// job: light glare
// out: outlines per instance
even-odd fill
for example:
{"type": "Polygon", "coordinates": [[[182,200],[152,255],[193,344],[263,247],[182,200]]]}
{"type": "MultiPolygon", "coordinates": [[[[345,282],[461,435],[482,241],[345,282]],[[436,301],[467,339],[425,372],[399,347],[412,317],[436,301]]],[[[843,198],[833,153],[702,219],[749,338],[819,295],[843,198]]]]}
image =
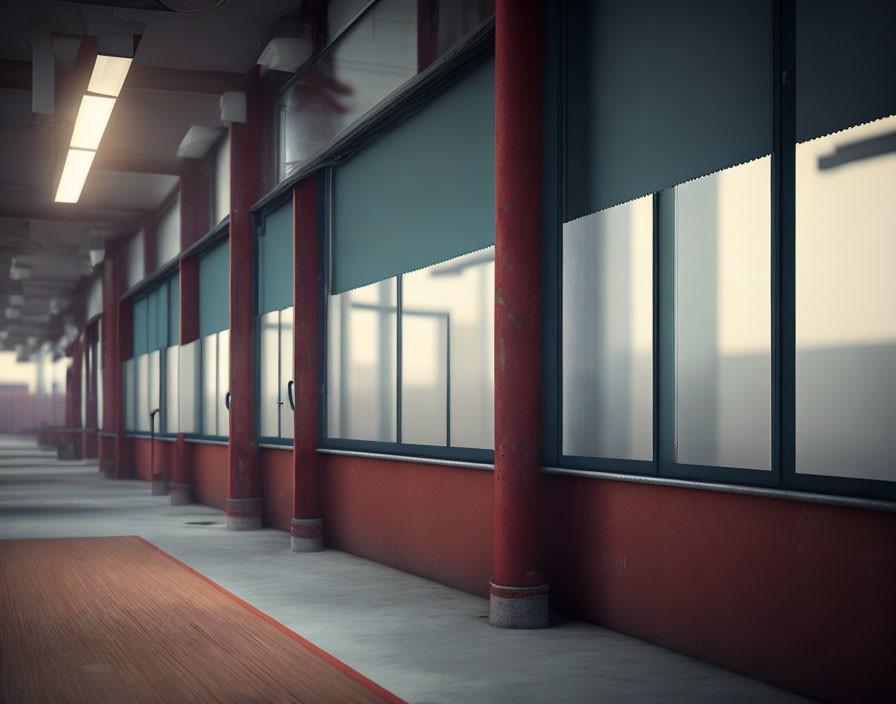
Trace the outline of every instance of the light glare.
{"type": "Polygon", "coordinates": [[[96,152],[76,149],[69,149],[55,199],[56,202],[74,203],[78,201],[96,152]]]}
{"type": "Polygon", "coordinates": [[[132,59],[123,57],[98,55],[88,86],[88,92],[116,97],[119,95],[129,70],[132,59]]]}
{"type": "Polygon", "coordinates": [[[71,148],[97,150],[115,103],[115,98],[85,95],[82,100],[75,123],[71,144],[71,148]]]}

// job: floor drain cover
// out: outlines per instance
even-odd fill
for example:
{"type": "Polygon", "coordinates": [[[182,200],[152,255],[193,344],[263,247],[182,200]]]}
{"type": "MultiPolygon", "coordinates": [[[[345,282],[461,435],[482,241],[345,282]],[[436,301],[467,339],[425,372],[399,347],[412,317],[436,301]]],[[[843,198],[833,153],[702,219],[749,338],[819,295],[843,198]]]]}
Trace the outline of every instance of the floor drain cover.
{"type": "Polygon", "coordinates": [[[203,525],[201,526],[213,525],[216,523],[212,521],[189,521],[185,523],[188,525],[203,525]]]}

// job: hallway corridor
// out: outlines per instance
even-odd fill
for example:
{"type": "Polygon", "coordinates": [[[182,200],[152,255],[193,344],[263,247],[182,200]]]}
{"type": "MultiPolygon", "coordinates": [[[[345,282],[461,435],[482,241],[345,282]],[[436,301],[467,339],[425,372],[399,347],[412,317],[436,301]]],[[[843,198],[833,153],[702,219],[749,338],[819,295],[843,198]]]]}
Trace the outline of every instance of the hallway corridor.
{"type": "MultiPolygon", "coordinates": [[[[201,505],[169,506],[166,497],[150,497],[149,483],[138,480],[109,481],[98,478],[95,462],[61,462],[26,439],[7,437],[0,439],[0,540],[139,535],[404,700],[418,704],[458,702],[746,702],[796,702],[801,697],[614,632],[553,614],[554,627],[546,630],[521,631],[491,628],[487,623],[488,601],[333,549],[309,554],[290,553],[288,534],[271,528],[256,532],[226,532],[223,512],[201,505]]],[[[6,692],[10,704],[17,701],[15,692],[6,692]]],[[[185,685],[183,701],[191,701],[185,685]]],[[[3,646],[15,650],[15,642],[3,646]]]]}

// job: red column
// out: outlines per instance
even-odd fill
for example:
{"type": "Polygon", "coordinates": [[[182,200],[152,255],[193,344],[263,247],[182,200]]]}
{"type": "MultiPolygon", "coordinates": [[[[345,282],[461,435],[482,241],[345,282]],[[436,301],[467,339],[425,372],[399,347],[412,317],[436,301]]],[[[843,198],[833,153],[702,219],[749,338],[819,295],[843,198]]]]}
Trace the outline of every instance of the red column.
{"type": "Polygon", "coordinates": [[[258,118],[253,94],[247,97],[248,109],[247,124],[231,124],[231,146],[230,292],[230,369],[229,462],[227,510],[227,528],[233,530],[259,529],[262,524],[256,422],[256,370],[254,356],[254,283],[253,230],[249,210],[256,196],[257,174],[258,118]]]}
{"type": "MultiPolygon", "coordinates": [[[[202,187],[202,173],[198,162],[188,159],[181,174],[181,251],[185,250],[205,233],[208,225],[208,211],[207,190],[202,187]]],[[[180,313],[179,345],[185,345],[199,339],[199,261],[197,257],[190,257],[179,261],[180,313]]],[[[170,493],[170,505],[182,505],[192,503],[191,468],[189,450],[182,432],[177,435],[174,460],[171,472],[170,493]]]]}
{"type": "Polygon", "coordinates": [[[66,434],[67,438],[65,452],[61,459],[81,459],[82,455],[81,426],[81,368],[82,338],[79,338],[71,344],[67,352],[72,358],[72,364],[67,376],[67,408],[66,423],[67,429],[66,434]]]}
{"type": "Polygon", "coordinates": [[[291,524],[291,549],[296,552],[308,552],[323,549],[323,523],[319,493],[319,463],[316,451],[319,422],[320,392],[318,358],[318,321],[320,286],[318,259],[317,177],[311,176],[296,186],[293,193],[294,239],[293,247],[294,261],[294,381],[295,412],[294,417],[294,487],[293,514],[291,524]]]}
{"type": "Polygon", "coordinates": [[[104,418],[100,419],[101,431],[115,433],[114,437],[101,435],[99,446],[99,470],[102,475],[108,477],[118,477],[116,470],[119,441],[118,431],[124,426],[118,424],[118,418],[122,411],[121,404],[121,359],[118,352],[119,322],[119,296],[120,278],[118,274],[117,257],[110,253],[103,262],[103,335],[102,342],[103,396],[104,418]]]}
{"type": "MultiPolygon", "coordinates": [[[[115,463],[115,478],[129,478],[132,473],[131,450],[131,443],[125,436],[125,410],[121,402],[122,396],[119,385],[119,392],[116,398],[116,412],[114,417],[116,440],[115,463]]],[[[132,298],[118,303],[118,324],[117,335],[118,383],[121,384],[121,363],[133,356],[133,309],[132,298]]],[[[124,275],[126,264],[126,251],[123,247],[115,256],[115,269],[119,284],[119,288],[123,288],[125,279],[124,275]]]]}
{"type": "MultiPolygon", "coordinates": [[[[198,301],[199,297],[199,261],[197,257],[190,257],[179,262],[180,300],[180,344],[185,345],[199,339],[198,301]]],[[[170,505],[182,505],[192,503],[191,468],[188,451],[183,432],[179,433],[176,440],[175,457],[171,475],[170,505]]]]}
{"type": "Polygon", "coordinates": [[[548,588],[540,569],[540,397],[541,273],[541,53],[540,4],[521,0],[497,0],[495,52],[496,126],[495,404],[494,545],[494,573],[490,581],[490,624],[505,627],[530,628],[548,626],[548,588]]]}
{"type": "Polygon", "coordinates": [[[99,323],[95,322],[86,328],[84,335],[84,353],[86,357],[86,381],[85,385],[86,395],[84,426],[85,430],[82,435],[83,458],[98,458],[97,439],[98,417],[97,394],[97,375],[99,368],[97,357],[100,352],[98,345],[98,329],[99,323]]]}

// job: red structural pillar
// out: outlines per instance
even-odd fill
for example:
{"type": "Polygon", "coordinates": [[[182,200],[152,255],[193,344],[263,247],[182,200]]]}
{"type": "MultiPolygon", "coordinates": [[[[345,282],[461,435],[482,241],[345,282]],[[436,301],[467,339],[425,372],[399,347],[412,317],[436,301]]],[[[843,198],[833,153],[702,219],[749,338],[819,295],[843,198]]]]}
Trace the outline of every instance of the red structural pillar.
{"type": "Polygon", "coordinates": [[[320,502],[319,463],[316,451],[319,422],[320,396],[318,348],[318,320],[320,285],[320,269],[318,265],[318,220],[317,216],[318,184],[317,177],[310,177],[299,183],[293,191],[294,253],[294,382],[294,488],[293,515],[291,523],[291,549],[296,552],[316,551],[323,548],[323,521],[320,502]]]}
{"type": "Polygon", "coordinates": [[[67,352],[72,358],[72,364],[67,374],[66,441],[62,459],[81,459],[82,455],[81,428],[81,366],[82,343],[80,337],[70,345],[67,352]]]}
{"type": "Polygon", "coordinates": [[[121,372],[121,360],[118,349],[119,327],[119,295],[120,281],[117,256],[112,255],[106,257],[103,263],[103,321],[102,354],[103,392],[103,418],[99,420],[100,431],[99,454],[99,470],[101,475],[108,477],[117,477],[117,458],[120,447],[119,433],[123,430],[123,422],[119,422],[119,417],[122,413],[121,372]]]}
{"type": "Polygon", "coordinates": [[[248,530],[262,528],[260,481],[256,432],[256,375],[254,347],[254,284],[253,231],[250,214],[250,208],[256,196],[257,174],[258,119],[254,97],[250,94],[247,98],[248,118],[247,124],[232,124],[230,128],[231,146],[230,287],[230,382],[229,445],[227,513],[227,528],[233,530],[248,530]]]}
{"type": "Polygon", "coordinates": [[[494,547],[494,572],[490,582],[490,624],[503,627],[532,628],[548,626],[548,587],[540,570],[540,459],[541,211],[541,54],[540,3],[523,0],[497,0],[495,49],[496,129],[495,396],[494,547]]]}
{"type": "MultiPolygon", "coordinates": [[[[197,257],[190,257],[181,260],[179,265],[180,297],[180,344],[185,345],[199,339],[198,315],[199,281],[199,261],[197,257]]],[[[185,440],[184,433],[179,433],[176,440],[174,464],[171,472],[170,505],[183,505],[192,503],[192,475],[187,446],[185,440]]]]}
{"type": "MultiPolygon", "coordinates": [[[[121,402],[122,397],[120,385],[116,403],[117,412],[114,417],[116,439],[115,466],[115,478],[129,478],[132,473],[131,441],[125,436],[126,420],[126,414],[124,406],[121,402]]],[[[133,356],[133,302],[131,298],[118,303],[117,355],[119,367],[118,379],[121,384],[121,366],[123,362],[133,356]]],[[[126,251],[123,247],[117,254],[115,260],[115,267],[120,287],[124,288],[126,261],[126,251]]]]}
{"type": "MultiPolygon", "coordinates": [[[[203,180],[199,162],[187,159],[181,174],[181,251],[185,250],[205,233],[208,226],[209,205],[206,190],[202,186],[203,180]]],[[[179,298],[180,312],[179,345],[186,345],[199,339],[199,261],[197,257],[189,257],[179,261],[179,298]]],[[[177,435],[173,467],[171,471],[169,500],[171,505],[183,505],[192,503],[192,476],[189,449],[185,441],[185,436],[182,432],[177,435]]],[[[180,418],[183,425],[186,419],[180,418]]]]}
{"type": "Polygon", "coordinates": [[[85,329],[84,338],[85,342],[84,351],[86,358],[86,382],[84,386],[86,393],[85,416],[83,420],[84,430],[82,437],[83,458],[98,458],[97,436],[98,426],[97,375],[99,371],[98,356],[101,352],[98,343],[98,334],[99,322],[95,321],[85,329]]]}

